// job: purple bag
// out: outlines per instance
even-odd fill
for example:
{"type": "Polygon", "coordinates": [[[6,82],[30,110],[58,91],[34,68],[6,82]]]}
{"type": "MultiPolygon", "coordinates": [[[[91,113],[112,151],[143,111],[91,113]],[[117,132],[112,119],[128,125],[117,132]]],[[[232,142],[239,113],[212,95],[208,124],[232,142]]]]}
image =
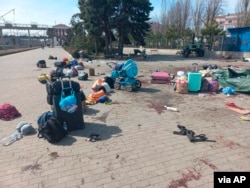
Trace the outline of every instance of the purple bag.
{"type": "Polygon", "coordinates": [[[219,82],[217,80],[213,79],[209,81],[209,91],[212,92],[217,92],[219,89],[219,82]]]}

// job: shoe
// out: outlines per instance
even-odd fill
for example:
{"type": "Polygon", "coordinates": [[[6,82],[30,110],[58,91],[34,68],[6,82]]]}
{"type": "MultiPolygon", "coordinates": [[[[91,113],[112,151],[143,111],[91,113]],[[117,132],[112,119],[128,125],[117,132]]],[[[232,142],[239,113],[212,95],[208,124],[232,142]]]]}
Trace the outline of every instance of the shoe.
{"type": "Polygon", "coordinates": [[[96,142],[96,141],[101,139],[99,137],[101,136],[98,134],[91,134],[89,137],[89,141],[92,142],[96,142]]]}

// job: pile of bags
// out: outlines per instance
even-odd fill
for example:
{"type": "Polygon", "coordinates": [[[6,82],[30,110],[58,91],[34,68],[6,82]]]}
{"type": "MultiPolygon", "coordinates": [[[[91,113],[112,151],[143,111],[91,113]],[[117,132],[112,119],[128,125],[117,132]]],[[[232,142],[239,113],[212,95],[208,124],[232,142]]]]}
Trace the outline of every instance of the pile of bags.
{"type": "Polygon", "coordinates": [[[98,78],[93,84],[91,88],[92,89],[92,93],[87,97],[86,102],[87,104],[104,103],[108,101],[109,99],[109,97],[108,96],[111,91],[112,84],[111,87],[108,82],[105,81],[108,79],[102,78],[98,78]]]}

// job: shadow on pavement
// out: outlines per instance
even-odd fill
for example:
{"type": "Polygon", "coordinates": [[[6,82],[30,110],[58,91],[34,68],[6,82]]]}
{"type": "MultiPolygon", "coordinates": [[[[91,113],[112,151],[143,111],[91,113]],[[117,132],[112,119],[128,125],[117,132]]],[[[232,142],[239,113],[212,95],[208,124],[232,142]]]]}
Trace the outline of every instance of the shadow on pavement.
{"type": "Polygon", "coordinates": [[[90,116],[95,115],[101,111],[91,108],[91,104],[89,107],[88,105],[86,112],[84,112],[84,115],[86,115],[90,116]]]}
{"type": "Polygon", "coordinates": [[[142,88],[138,89],[137,91],[134,91],[139,93],[141,92],[150,93],[156,93],[162,91],[160,89],[150,88],[142,88]]]}
{"type": "Polygon", "coordinates": [[[68,135],[59,142],[54,145],[63,146],[69,146],[73,144],[73,143],[78,141],[77,140],[75,137],[85,137],[86,139],[87,140],[92,134],[99,135],[98,139],[96,141],[100,142],[101,141],[109,139],[113,137],[123,136],[122,135],[121,133],[122,131],[119,127],[115,126],[107,126],[106,124],[102,124],[96,123],[92,122],[94,123],[85,123],[85,128],[80,130],[73,131],[68,133],[68,135]]]}
{"type": "Polygon", "coordinates": [[[103,124],[92,122],[88,122],[86,123],[85,124],[85,128],[82,130],[73,131],[69,133],[69,136],[85,137],[88,138],[92,134],[96,134],[100,135],[100,141],[109,139],[112,137],[122,136],[121,135],[120,133],[123,131],[119,128],[120,127],[114,126],[103,124]]]}

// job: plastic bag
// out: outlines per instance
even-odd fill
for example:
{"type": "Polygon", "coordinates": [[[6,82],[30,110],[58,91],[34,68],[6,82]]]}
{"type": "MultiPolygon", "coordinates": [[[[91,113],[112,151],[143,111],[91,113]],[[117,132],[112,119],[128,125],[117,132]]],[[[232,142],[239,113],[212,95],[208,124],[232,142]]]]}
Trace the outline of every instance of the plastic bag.
{"type": "Polygon", "coordinates": [[[227,95],[231,95],[235,94],[235,90],[234,87],[226,87],[222,89],[223,94],[227,95]]]}
{"type": "Polygon", "coordinates": [[[66,97],[64,97],[64,93],[62,93],[61,99],[59,105],[62,111],[67,111],[65,112],[71,113],[75,112],[77,108],[77,104],[76,106],[77,101],[75,95],[76,94],[72,91],[71,93],[72,94],[66,97]]]}

